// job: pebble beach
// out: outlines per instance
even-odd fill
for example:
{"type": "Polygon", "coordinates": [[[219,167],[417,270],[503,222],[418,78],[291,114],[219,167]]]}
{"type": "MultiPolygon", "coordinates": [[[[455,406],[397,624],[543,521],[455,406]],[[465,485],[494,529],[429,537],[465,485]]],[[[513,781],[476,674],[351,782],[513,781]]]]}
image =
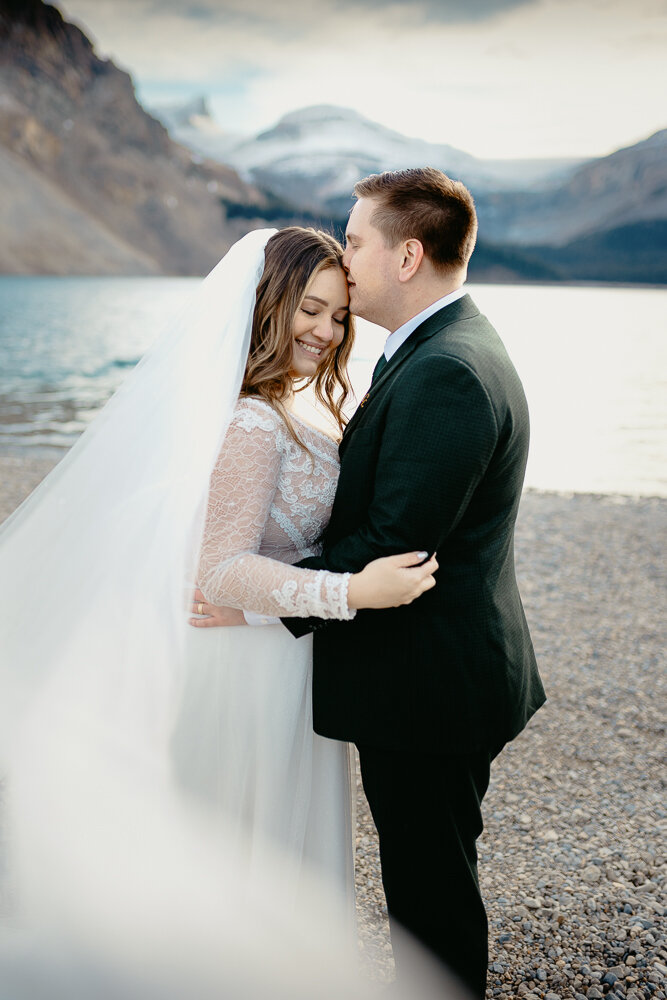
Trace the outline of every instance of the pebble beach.
{"type": "MultiPolygon", "coordinates": [[[[667,499],[530,492],[524,493],[517,534],[518,577],[549,702],[494,763],[491,784],[484,804],[485,831],[479,843],[480,879],[489,917],[490,962],[487,998],[535,1000],[667,998],[666,900],[664,891],[667,806],[665,799],[665,649],[667,645],[665,542],[667,535],[667,499]]],[[[375,832],[360,786],[357,807],[357,900],[362,963],[380,991],[394,976],[375,832]]],[[[0,522],[9,514],[54,464],[50,460],[0,456],[0,522]]],[[[415,803],[415,843],[419,841],[419,803],[415,803]]],[[[424,858],[424,880],[428,883],[428,859],[424,858]]]]}
{"type": "MultiPolygon", "coordinates": [[[[479,844],[480,882],[488,913],[490,962],[487,997],[496,1000],[556,1000],[610,997],[663,999],[667,995],[666,876],[667,804],[665,797],[665,650],[667,646],[665,547],[667,536],[667,500],[528,492],[523,497],[517,532],[517,572],[548,700],[521,735],[494,762],[490,787],[484,802],[485,830],[479,844]]],[[[368,965],[385,982],[393,973],[374,828],[360,792],[357,852],[357,885],[362,947],[368,965]]],[[[415,825],[419,824],[419,804],[415,802],[415,825]]],[[[428,882],[428,860],[424,859],[424,879],[428,882]]]]}

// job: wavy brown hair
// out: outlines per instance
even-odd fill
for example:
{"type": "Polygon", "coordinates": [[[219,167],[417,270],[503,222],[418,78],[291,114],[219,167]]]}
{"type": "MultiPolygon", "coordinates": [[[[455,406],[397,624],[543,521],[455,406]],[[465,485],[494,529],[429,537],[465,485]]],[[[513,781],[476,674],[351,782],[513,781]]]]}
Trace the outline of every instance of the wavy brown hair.
{"type": "MultiPolygon", "coordinates": [[[[294,380],[291,374],[293,351],[293,322],[311,279],[318,271],[331,268],[342,268],[343,249],[334,237],[323,231],[310,228],[288,227],[273,235],[266,244],[264,270],[257,289],[249,355],[241,390],[241,396],[259,396],[271,404],[281,415],[293,439],[302,445],[285,407],[285,402],[294,389],[294,380]]],[[[305,381],[298,391],[312,384],[316,397],[332,413],[341,434],[346,422],[342,408],[352,389],[346,371],[354,340],[354,321],[348,312],[344,324],[344,336],[338,347],[327,356],[314,375],[305,381]]]]}

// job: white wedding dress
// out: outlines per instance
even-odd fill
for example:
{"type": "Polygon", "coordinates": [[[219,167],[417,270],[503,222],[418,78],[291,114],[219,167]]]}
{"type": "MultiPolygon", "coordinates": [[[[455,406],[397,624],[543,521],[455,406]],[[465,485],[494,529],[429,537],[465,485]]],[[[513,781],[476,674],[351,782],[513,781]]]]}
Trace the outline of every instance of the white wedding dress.
{"type": "MultiPolygon", "coordinates": [[[[353,902],[353,842],[349,746],[313,733],[311,698],[312,636],[295,639],[281,623],[255,627],[191,629],[187,645],[185,686],[172,746],[175,777],[210,811],[217,811],[236,832],[246,879],[252,881],[257,851],[268,841],[278,845],[292,863],[286,885],[286,906],[297,905],[301,862],[323,873],[353,902]]],[[[295,419],[294,425],[307,450],[295,443],[279,414],[261,398],[240,399],[212,475],[198,581],[209,603],[240,608],[267,616],[294,615],[347,619],[347,575],[292,568],[291,563],[319,552],[318,539],[329,518],[338,476],[337,444],[327,435],[295,419]]]]}

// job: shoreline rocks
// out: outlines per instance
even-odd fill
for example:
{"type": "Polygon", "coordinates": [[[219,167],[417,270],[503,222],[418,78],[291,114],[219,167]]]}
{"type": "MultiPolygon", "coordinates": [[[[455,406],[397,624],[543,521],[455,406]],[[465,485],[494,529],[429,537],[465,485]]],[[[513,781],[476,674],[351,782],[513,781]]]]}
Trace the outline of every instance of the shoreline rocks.
{"type": "MultiPolygon", "coordinates": [[[[479,842],[480,881],[489,919],[488,1000],[596,1000],[600,997],[663,1000],[667,995],[667,952],[664,844],[667,840],[667,805],[664,794],[664,728],[667,715],[664,658],[667,642],[664,609],[666,576],[660,547],[667,536],[667,499],[527,492],[523,498],[517,531],[517,573],[549,701],[493,764],[490,789],[484,801],[485,830],[479,842]]],[[[392,978],[387,926],[373,826],[359,789],[358,906],[364,960],[381,983],[392,978]]]]}

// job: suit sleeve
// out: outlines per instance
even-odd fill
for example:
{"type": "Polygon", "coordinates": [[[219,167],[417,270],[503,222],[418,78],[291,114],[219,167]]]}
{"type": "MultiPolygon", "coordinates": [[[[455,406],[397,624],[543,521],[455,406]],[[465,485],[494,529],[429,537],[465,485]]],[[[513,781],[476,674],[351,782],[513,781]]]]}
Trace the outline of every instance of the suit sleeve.
{"type": "MultiPolygon", "coordinates": [[[[465,362],[446,356],[424,358],[413,364],[399,380],[387,412],[378,453],[373,494],[366,518],[354,533],[326,546],[322,556],[306,563],[311,568],[325,568],[331,571],[359,571],[370,561],[381,556],[414,550],[437,551],[456,527],[488,465],[498,441],[497,421],[487,393],[477,374],[465,362]]],[[[317,619],[298,619],[286,624],[296,636],[325,624],[317,619]]]]}

